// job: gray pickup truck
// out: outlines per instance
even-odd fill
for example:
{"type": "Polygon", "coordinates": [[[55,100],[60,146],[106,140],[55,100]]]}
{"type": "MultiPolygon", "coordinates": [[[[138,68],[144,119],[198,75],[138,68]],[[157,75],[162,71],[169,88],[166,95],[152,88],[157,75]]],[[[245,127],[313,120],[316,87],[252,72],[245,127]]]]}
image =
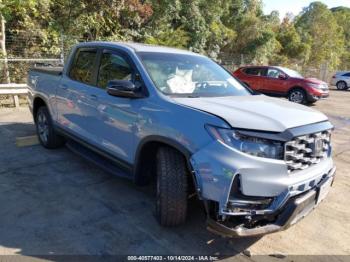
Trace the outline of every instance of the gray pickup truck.
{"type": "Polygon", "coordinates": [[[33,68],[29,73],[28,81],[30,108],[33,114],[40,142],[44,147],[52,149],[66,144],[69,148],[114,174],[132,179],[138,184],[156,183],[156,215],[161,225],[174,226],[184,222],[189,212],[187,205],[188,197],[196,194],[203,202],[207,216],[208,226],[211,230],[225,236],[254,236],[282,230],[294,224],[316,207],[326,196],[333,182],[335,168],[331,156],[331,134],[333,127],[325,115],[310,108],[278,99],[255,94],[220,66],[205,56],[182,50],[140,44],[105,42],[81,43],[74,47],[64,68],[33,68]]]}

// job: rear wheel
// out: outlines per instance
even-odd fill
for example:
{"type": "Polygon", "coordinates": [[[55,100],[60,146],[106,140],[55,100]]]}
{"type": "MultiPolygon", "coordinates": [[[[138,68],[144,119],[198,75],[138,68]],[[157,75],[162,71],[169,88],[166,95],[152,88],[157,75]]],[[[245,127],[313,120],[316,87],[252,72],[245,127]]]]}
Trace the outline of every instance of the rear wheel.
{"type": "Polygon", "coordinates": [[[53,148],[57,148],[63,145],[65,141],[64,138],[56,133],[53,127],[52,120],[48,110],[46,106],[41,106],[37,111],[35,121],[38,138],[40,143],[46,148],[53,149],[53,148]]]}
{"type": "Polygon", "coordinates": [[[298,88],[294,88],[296,89],[293,89],[289,92],[288,97],[289,101],[301,104],[305,104],[307,101],[306,92],[302,89],[298,88]]]}
{"type": "Polygon", "coordinates": [[[177,151],[169,147],[161,147],[157,153],[157,190],[156,213],[159,223],[164,226],[175,226],[181,224],[186,220],[187,208],[187,196],[188,178],[185,158],[177,151]]]}
{"type": "Polygon", "coordinates": [[[336,85],[337,89],[340,90],[346,90],[348,88],[346,82],[342,81],[339,81],[336,85]]]}

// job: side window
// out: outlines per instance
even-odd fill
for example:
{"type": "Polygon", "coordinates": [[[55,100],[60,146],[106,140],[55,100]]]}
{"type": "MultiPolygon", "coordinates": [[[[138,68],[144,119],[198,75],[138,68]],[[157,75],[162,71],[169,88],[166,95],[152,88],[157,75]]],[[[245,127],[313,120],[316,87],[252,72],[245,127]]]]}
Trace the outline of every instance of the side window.
{"type": "Polygon", "coordinates": [[[95,60],[97,52],[94,48],[90,50],[78,50],[75,57],[74,62],[71,68],[69,76],[74,80],[85,83],[90,84],[92,80],[95,60]]]}
{"type": "Polygon", "coordinates": [[[273,68],[269,68],[267,73],[267,77],[274,78],[278,78],[281,73],[278,69],[273,68]]]}
{"type": "Polygon", "coordinates": [[[121,56],[117,54],[109,53],[103,53],[101,57],[101,61],[99,69],[98,79],[97,83],[98,87],[102,88],[106,88],[109,81],[114,80],[132,80],[133,70],[132,68],[126,60],[121,56]]]}
{"type": "Polygon", "coordinates": [[[259,76],[266,76],[266,69],[262,68],[258,68],[259,67],[255,68],[247,68],[243,70],[246,74],[250,75],[259,76]]]}
{"type": "Polygon", "coordinates": [[[259,70],[260,72],[259,68],[247,68],[243,70],[245,73],[249,75],[253,75],[258,76],[259,74],[259,70]]]}
{"type": "Polygon", "coordinates": [[[350,73],[347,73],[342,76],[349,77],[350,77],[350,73]]]}

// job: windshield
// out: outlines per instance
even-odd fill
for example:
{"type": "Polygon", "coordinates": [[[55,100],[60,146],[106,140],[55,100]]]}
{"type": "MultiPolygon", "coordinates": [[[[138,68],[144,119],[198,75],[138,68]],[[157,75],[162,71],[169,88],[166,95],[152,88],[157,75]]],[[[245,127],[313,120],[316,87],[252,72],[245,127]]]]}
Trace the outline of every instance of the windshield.
{"type": "Polygon", "coordinates": [[[303,78],[303,76],[298,72],[291,69],[285,68],[281,68],[288,76],[296,78],[303,78]]]}
{"type": "Polygon", "coordinates": [[[138,55],[155,85],[160,91],[167,95],[186,96],[190,97],[207,96],[237,96],[250,95],[251,93],[225,70],[220,66],[208,58],[202,56],[181,54],[157,53],[140,52],[138,55]]]}

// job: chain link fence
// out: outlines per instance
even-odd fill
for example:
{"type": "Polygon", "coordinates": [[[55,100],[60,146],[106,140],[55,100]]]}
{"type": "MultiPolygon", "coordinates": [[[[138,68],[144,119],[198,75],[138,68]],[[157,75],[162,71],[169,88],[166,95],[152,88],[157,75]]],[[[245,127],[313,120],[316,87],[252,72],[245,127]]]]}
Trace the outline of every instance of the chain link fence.
{"type": "MultiPolygon", "coordinates": [[[[79,39],[78,37],[62,35],[53,39],[42,37],[38,35],[33,35],[27,32],[22,32],[16,31],[16,33],[6,34],[6,58],[0,51],[0,84],[7,83],[15,83],[19,84],[26,83],[28,70],[32,67],[41,66],[62,66],[68,55],[71,49],[76,43],[86,41],[83,39],[79,39]]],[[[231,72],[242,66],[249,65],[256,65],[253,59],[247,55],[242,54],[238,55],[220,54],[219,60],[222,65],[231,72]]],[[[288,66],[300,72],[306,77],[311,77],[318,78],[329,83],[334,72],[329,71],[326,64],[319,68],[305,67],[296,64],[288,66]]],[[[9,106],[14,104],[13,97],[9,95],[0,94],[0,107],[9,106]]],[[[20,105],[26,102],[25,95],[19,96],[20,105]]]]}

